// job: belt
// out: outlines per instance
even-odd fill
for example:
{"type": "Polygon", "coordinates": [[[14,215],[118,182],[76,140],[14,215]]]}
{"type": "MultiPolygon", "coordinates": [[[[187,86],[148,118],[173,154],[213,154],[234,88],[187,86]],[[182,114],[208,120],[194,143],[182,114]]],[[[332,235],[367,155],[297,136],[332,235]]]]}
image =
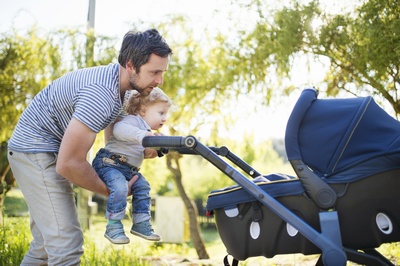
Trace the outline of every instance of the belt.
{"type": "Polygon", "coordinates": [[[103,160],[105,162],[112,163],[116,162],[124,165],[129,167],[132,171],[139,172],[140,170],[141,169],[128,163],[127,162],[127,157],[122,155],[117,154],[113,154],[109,157],[111,158],[104,157],[103,160]],[[110,162],[111,161],[113,162],[110,162]]]}

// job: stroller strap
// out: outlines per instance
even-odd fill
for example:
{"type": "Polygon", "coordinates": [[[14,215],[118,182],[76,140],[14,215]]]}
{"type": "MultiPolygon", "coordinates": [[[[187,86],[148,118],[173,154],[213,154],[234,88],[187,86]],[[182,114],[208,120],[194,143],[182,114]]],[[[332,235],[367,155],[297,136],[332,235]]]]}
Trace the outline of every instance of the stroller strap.
{"type": "Polygon", "coordinates": [[[233,265],[230,265],[229,260],[228,262],[228,258],[229,254],[225,256],[223,262],[224,262],[224,266],[233,266],[238,266],[238,260],[234,258],[233,257],[232,264],[233,265]]]}

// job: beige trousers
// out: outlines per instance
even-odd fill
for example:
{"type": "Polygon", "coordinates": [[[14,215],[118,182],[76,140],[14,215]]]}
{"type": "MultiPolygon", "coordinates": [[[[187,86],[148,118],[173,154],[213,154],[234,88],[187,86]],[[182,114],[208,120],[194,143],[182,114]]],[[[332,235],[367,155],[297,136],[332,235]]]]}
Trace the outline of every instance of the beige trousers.
{"type": "Polygon", "coordinates": [[[71,183],[63,177],[57,174],[55,170],[57,155],[50,153],[21,153],[9,150],[8,153],[8,159],[15,178],[23,194],[28,206],[30,214],[30,227],[33,238],[29,250],[22,261],[21,265],[80,265],[80,258],[83,253],[83,234],[78,220],[74,195],[71,183]]]}

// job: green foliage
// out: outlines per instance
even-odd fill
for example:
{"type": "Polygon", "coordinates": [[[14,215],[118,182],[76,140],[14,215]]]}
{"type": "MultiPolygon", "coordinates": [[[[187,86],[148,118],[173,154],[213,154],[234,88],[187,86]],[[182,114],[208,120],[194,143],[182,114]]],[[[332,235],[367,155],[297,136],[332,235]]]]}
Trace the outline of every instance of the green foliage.
{"type": "Polygon", "coordinates": [[[90,266],[94,265],[103,266],[103,265],[108,266],[119,265],[124,266],[139,265],[143,266],[150,265],[152,264],[145,263],[140,257],[137,251],[133,250],[120,249],[112,247],[106,250],[100,250],[94,241],[89,237],[85,237],[85,252],[83,256],[81,261],[81,265],[86,265],[90,266]],[[101,254],[101,256],[98,255],[101,254]]]}
{"type": "Polygon", "coordinates": [[[169,118],[165,129],[169,135],[196,135],[199,130],[214,125],[227,123],[226,116],[227,108],[231,102],[237,103],[241,95],[248,95],[249,91],[256,90],[261,93],[256,97],[269,100],[270,95],[266,93],[262,86],[256,86],[262,78],[254,77],[254,69],[246,68],[240,63],[243,58],[236,55],[241,48],[232,43],[231,36],[223,33],[218,33],[213,36],[205,29],[200,40],[196,40],[193,34],[193,29],[189,28],[185,17],[168,17],[168,21],[162,21],[154,27],[159,29],[170,44],[174,52],[169,68],[164,77],[165,82],[161,87],[172,99],[174,104],[171,109],[169,118]]]}
{"type": "Polygon", "coordinates": [[[4,199],[4,207],[3,211],[6,216],[27,216],[28,214],[28,208],[25,200],[20,190],[14,188],[8,192],[6,197],[4,199]]]}
{"type": "MultiPolygon", "coordinates": [[[[327,62],[329,69],[322,84],[314,84],[320,89],[324,89],[329,95],[336,96],[341,91],[356,95],[375,95],[390,102],[396,114],[400,114],[400,97],[398,91],[400,84],[400,7],[398,1],[384,0],[385,1],[376,0],[360,1],[358,6],[354,4],[354,11],[334,14],[329,10],[323,11],[319,1],[314,0],[306,4],[300,4],[294,1],[282,8],[278,8],[270,14],[266,14],[265,10],[270,11],[264,2],[255,0],[259,7],[259,13],[260,19],[254,29],[243,40],[241,46],[245,52],[243,61],[257,71],[272,66],[276,66],[276,73],[282,78],[290,76],[297,57],[306,56],[312,63],[321,62],[327,62]],[[274,20],[268,20],[271,16],[274,20]]],[[[289,93],[293,88],[289,85],[283,86],[282,91],[289,93]]]]}
{"type": "Polygon", "coordinates": [[[15,219],[7,218],[0,227],[0,266],[19,265],[23,257],[29,248],[29,244],[31,237],[29,230],[29,219],[25,218],[21,218],[15,219]]]}
{"type": "Polygon", "coordinates": [[[51,32],[44,36],[41,36],[38,30],[33,27],[26,33],[19,33],[15,31],[0,33],[0,95],[0,108],[2,112],[0,116],[0,120],[2,127],[0,131],[0,142],[8,140],[22,112],[37,93],[52,81],[68,71],[82,67],[104,64],[108,64],[115,58],[117,53],[114,44],[115,40],[111,38],[102,36],[94,36],[90,32],[86,33],[79,32],[78,30],[63,30],[51,32]],[[93,43],[94,55],[94,59],[86,63],[87,57],[86,50],[87,34],[93,43]]]}
{"type": "MultiPolygon", "coordinates": [[[[0,197],[6,193],[15,186],[15,180],[11,170],[8,163],[7,156],[7,142],[4,142],[0,143],[0,175],[2,175],[2,177],[0,177],[0,197]]],[[[2,208],[2,206],[1,205],[0,208],[0,212],[2,208]]]]}
{"type": "MultiPolygon", "coordinates": [[[[208,195],[211,190],[218,189],[236,184],[231,178],[226,175],[205,159],[197,155],[183,155],[180,162],[183,178],[183,184],[187,193],[190,198],[200,200],[205,203],[208,195]]],[[[243,137],[243,143],[233,139],[228,139],[218,140],[215,144],[210,146],[218,147],[225,146],[233,153],[262,174],[279,173],[283,173],[293,175],[293,170],[289,163],[275,151],[271,139],[257,144],[251,136],[243,137]]],[[[172,177],[166,167],[164,158],[157,158],[150,160],[145,160],[141,171],[149,181],[152,186],[152,193],[160,195],[178,196],[172,177]]],[[[233,163],[223,156],[219,156],[224,160],[250,179],[251,177],[240,169],[233,163]]]]}
{"type": "Polygon", "coordinates": [[[205,204],[209,192],[214,189],[217,189],[228,186],[233,184],[233,181],[227,176],[221,172],[214,166],[208,162],[203,158],[199,156],[195,156],[193,157],[187,157],[183,158],[182,170],[184,178],[183,181],[184,187],[190,198],[201,200],[205,206],[205,204]]]}
{"type": "MultiPolygon", "coordinates": [[[[400,50],[400,5],[395,1],[367,0],[352,13],[333,15],[322,11],[317,0],[302,6],[296,1],[271,12],[268,1],[254,1],[254,5],[259,9],[259,21],[252,29],[211,35],[206,29],[202,35],[202,41],[197,40],[185,17],[169,17],[154,26],[159,29],[173,48],[174,54],[162,87],[174,102],[166,129],[169,135],[196,135],[202,130],[208,132],[207,144],[214,146],[224,145],[263,174],[278,172],[290,174],[292,170],[281,155],[273,150],[271,142],[254,143],[252,136],[244,136],[242,142],[220,137],[221,128],[229,131],[229,126],[236,121],[232,111],[244,96],[254,100],[254,109],[259,103],[268,105],[273,93],[280,91],[290,92],[293,88],[283,82],[291,73],[296,58],[303,55],[320,60],[329,59],[329,71],[323,84],[319,84],[331,95],[336,95],[342,90],[355,94],[366,93],[379,95],[388,100],[396,112],[400,113],[400,101],[398,97],[400,50]]],[[[0,34],[0,98],[1,120],[0,142],[8,139],[22,111],[34,96],[50,82],[67,71],[83,67],[106,64],[116,60],[115,39],[80,30],[60,30],[42,36],[33,28],[24,35],[14,32],[0,34]]],[[[181,161],[185,187],[191,198],[204,200],[210,190],[232,185],[233,181],[203,159],[196,156],[184,156],[181,161]]],[[[165,157],[146,161],[143,166],[143,172],[152,185],[152,192],[162,195],[176,195],[172,176],[165,167],[165,157]]],[[[93,242],[87,241],[84,262],[124,265],[116,259],[123,256],[123,251],[110,249],[101,259],[96,258],[97,248],[93,242]]],[[[93,148],[94,152],[104,145],[100,133],[93,148]]],[[[141,263],[133,257],[126,260],[131,264],[141,263]]]]}
{"type": "Polygon", "coordinates": [[[39,37],[33,28],[28,34],[21,36],[15,32],[0,34],[0,93],[2,96],[0,99],[0,108],[2,111],[0,118],[2,128],[0,132],[0,142],[7,140],[10,136],[13,128],[18,120],[19,116],[32,98],[47,84],[52,76],[51,70],[60,68],[59,54],[55,52],[53,48],[47,39],[39,37]]]}
{"type": "MultiPolygon", "coordinates": [[[[105,226],[104,218],[98,216],[94,218],[96,230],[85,231],[84,254],[81,259],[81,265],[89,265],[87,266],[100,265],[112,266],[114,265],[129,266],[134,265],[143,266],[154,265],[150,262],[155,258],[169,254],[176,254],[180,256],[184,256],[188,253],[189,249],[188,245],[154,243],[146,241],[136,241],[128,245],[113,245],[103,238],[103,234],[105,226]]],[[[29,217],[17,218],[11,218],[9,217],[4,219],[4,223],[0,227],[0,266],[19,265],[29,248],[29,244],[32,238],[29,229],[29,217]]]]}
{"type": "MultiPolygon", "coordinates": [[[[107,265],[126,265],[149,266],[158,263],[157,265],[162,265],[162,258],[182,258],[195,257],[193,247],[186,244],[170,244],[166,243],[152,244],[143,241],[133,242],[128,245],[114,245],[104,242],[106,241],[102,235],[104,229],[105,223],[98,224],[103,217],[95,217],[96,230],[87,231],[85,234],[84,254],[82,257],[82,266],[86,265],[91,266],[96,265],[100,266],[107,265]]],[[[19,265],[28,249],[31,238],[29,230],[29,218],[26,217],[22,218],[6,218],[4,222],[0,227],[0,266],[19,265]]],[[[226,251],[220,240],[216,230],[203,232],[207,245],[210,250],[211,257],[216,258],[221,258],[226,255],[226,251]]],[[[397,265],[399,263],[400,251],[398,242],[389,244],[384,244],[377,250],[397,265]]],[[[281,261],[283,261],[285,256],[279,256],[280,258],[267,259],[262,257],[258,257],[250,258],[242,263],[244,265],[253,265],[253,263],[267,265],[275,265],[281,261]]],[[[300,264],[315,261],[316,256],[305,256],[299,257],[293,254],[288,257],[285,261],[286,264],[292,264],[294,260],[300,264]]],[[[216,264],[190,264],[193,265],[220,265],[222,259],[218,259],[216,264]]],[[[350,266],[355,263],[349,263],[350,266]]],[[[167,263],[164,265],[172,265],[167,263]]]]}
{"type": "Polygon", "coordinates": [[[377,249],[381,254],[385,254],[385,257],[391,261],[394,262],[395,265],[399,265],[400,261],[400,243],[398,242],[396,243],[392,243],[388,244],[388,243],[382,245],[377,249]]]}

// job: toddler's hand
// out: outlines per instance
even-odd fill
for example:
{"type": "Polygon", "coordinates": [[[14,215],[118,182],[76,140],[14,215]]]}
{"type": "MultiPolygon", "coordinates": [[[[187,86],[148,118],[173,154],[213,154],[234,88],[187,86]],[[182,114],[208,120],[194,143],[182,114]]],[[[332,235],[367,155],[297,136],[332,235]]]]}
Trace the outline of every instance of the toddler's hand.
{"type": "Polygon", "coordinates": [[[145,148],[144,153],[144,158],[147,159],[154,158],[158,156],[158,154],[156,150],[148,148],[145,148]]]}

